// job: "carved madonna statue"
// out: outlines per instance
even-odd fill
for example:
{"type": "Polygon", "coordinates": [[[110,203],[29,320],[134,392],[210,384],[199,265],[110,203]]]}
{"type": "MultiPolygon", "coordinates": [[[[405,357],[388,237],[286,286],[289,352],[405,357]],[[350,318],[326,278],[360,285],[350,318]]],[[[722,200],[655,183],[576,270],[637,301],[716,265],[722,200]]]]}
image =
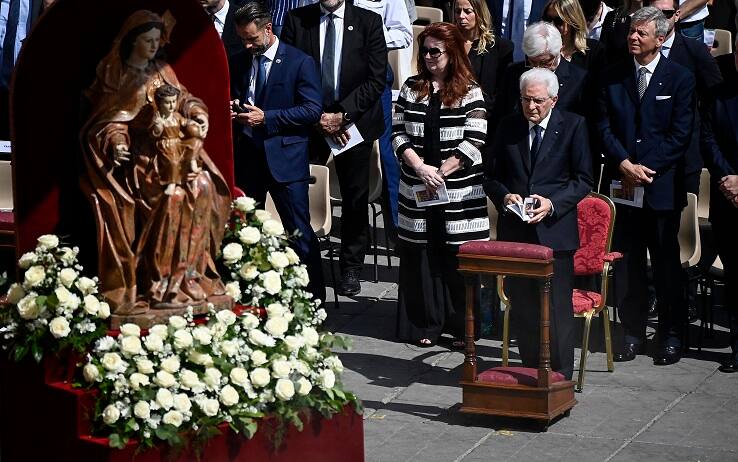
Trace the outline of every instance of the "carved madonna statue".
{"type": "Polygon", "coordinates": [[[93,110],[81,133],[86,175],[82,180],[82,187],[91,202],[96,220],[100,286],[118,319],[136,322],[136,317],[154,319],[184,311],[189,305],[203,311],[209,302],[220,308],[232,307],[233,300],[227,296],[214,262],[223,237],[225,224],[229,214],[230,195],[225,180],[202,147],[208,128],[208,111],[202,101],[190,94],[178,80],[172,68],[160,58],[160,50],[167,42],[173,23],[167,14],[162,17],[150,11],[138,10],[127,19],[107,55],[98,65],[96,79],[87,92],[93,110]]]}

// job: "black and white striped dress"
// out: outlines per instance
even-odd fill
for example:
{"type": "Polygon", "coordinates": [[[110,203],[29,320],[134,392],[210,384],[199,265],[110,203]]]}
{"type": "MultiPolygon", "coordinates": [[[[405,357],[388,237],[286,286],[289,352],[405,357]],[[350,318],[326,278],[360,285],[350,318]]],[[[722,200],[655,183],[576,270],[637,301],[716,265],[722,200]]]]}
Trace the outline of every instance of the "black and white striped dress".
{"type": "MultiPolygon", "coordinates": [[[[438,130],[432,152],[426,152],[427,136],[426,132],[430,97],[418,101],[416,93],[411,89],[416,80],[413,76],[403,86],[396,104],[393,119],[392,142],[393,148],[401,162],[403,152],[410,147],[429,165],[439,166],[442,161],[456,154],[463,156],[464,167],[446,178],[446,185],[451,203],[442,206],[445,225],[443,242],[456,246],[471,240],[485,240],[489,238],[489,222],[487,213],[486,198],[482,185],[482,159],[481,148],[485,142],[487,127],[486,112],[483,94],[479,86],[473,84],[462,99],[450,108],[441,104],[437,122],[430,125],[430,130],[438,130]]],[[[417,207],[412,191],[413,186],[423,184],[410,166],[402,163],[399,189],[399,236],[405,243],[428,244],[427,209],[417,207]]]]}

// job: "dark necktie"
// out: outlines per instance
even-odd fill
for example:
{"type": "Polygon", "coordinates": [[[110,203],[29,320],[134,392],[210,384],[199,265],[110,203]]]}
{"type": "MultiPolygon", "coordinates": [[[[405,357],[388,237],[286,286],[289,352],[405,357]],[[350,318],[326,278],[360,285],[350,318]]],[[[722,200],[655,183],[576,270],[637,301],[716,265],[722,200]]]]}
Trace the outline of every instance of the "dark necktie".
{"type": "Polygon", "coordinates": [[[17,29],[20,16],[20,6],[21,0],[10,0],[6,31],[5,37],[3,43],[3,55],[0,70],[0,86],[8,88],[15,61],[15,50],[17,29]]]}
{"type": "Polygon", "coordinates": [[[539,125],[534,125],[532,128],[535,133],[534,136],[531,147],[530,152],[531,165],[535,167],[538,152],[542,141],[542,134],[543,128],[539,125]]]}
{"type": "Polygon", "coordinates": [[[255,87],[254,96],[254,103],[258,105],[261,100],[262,92],[265,86],[267,78],[266,75],[266,56],[262,55],[257,55],[257,67],[255,87]]]}
{"type": "Polygon", "coordinates": [[[329,106],[335,101],[335,44],[336,36],[334,20],[335,15],[329,14],[327,20],[324,45],[321,66],[322,81],[323,99],[324,105],[329,106]]]}
{"type": "Polygon", "coordinates": [[[639,100],[641,100],[647,88],[647,84],[646,75],[648,71],[646,67],[639,67],[637,86],[638,86],[639,100]]]}

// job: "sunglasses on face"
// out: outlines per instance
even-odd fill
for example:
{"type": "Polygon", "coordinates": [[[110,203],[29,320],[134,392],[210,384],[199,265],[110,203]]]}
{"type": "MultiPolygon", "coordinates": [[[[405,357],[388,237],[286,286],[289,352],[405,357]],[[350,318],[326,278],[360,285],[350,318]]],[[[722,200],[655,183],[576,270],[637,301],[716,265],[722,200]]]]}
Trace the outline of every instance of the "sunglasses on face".
{"type": "Polygon", "coordinates": [[[555,26],[559,27],[563,26],[564,22],[561,18],[557,16],[555,17],[547,16],[542,17],[542,21],[554,24],[555,26]]]}
{"type": "Polygon", "coordinates": [[[422,57],[426,57],[426,55],[430,55],[428,56],[433,59],[437,58],[444,53],[445,53],[445,50],[442,50],[436,47],[430,48],[425,47],[421,47],[419,51],[422,57]]]}
{"type": "Polygon", "coordinates": [[[676,12],[677,11],[672,9],[670,10],[661,10],[664,15],[667,19],[671,19],[675,14],[676,12]]]}

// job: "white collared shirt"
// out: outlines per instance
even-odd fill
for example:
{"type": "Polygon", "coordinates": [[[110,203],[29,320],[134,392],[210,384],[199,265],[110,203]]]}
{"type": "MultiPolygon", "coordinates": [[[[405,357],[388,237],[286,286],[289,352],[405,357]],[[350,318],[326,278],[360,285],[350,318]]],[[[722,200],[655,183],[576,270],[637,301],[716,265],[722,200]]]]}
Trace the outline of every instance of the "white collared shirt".
{"type": "Polygon", "coordinates": [[[634,59],[635,68],[636,82],[637,84],[639,71],[640,67],[644,67],[649,71],[646,74],[646,89],[650,83],[651,78],[661,57],[661,53],[660,52],[656,54],[656,56],[647,66],[643,66],[634,59]]]}
{"type": "MultiPolygon", "coordinates": [[[[334,94],[334,100],[339,101],[339,84],[341,64],[341,54],[344,30],[345,2],[337,9],[331,13],[334,15],[335,40],[334,81],[335,85],[334,94]]],[[[322,63],[328,19],[328,14],[332,14],[321,5],[320,8],[321,12],[320,29],[320,55],[322,63]]]]}
{"type": "Polygon", "coordinates": [[[613,9],[603,2],[601,2],[601,14],[593,24],[588,24],[588,33],[587,38],[596,40],[600,40],[602,29],[606,15],[613,9]]]}
{"type": "Polygon", "coordinates": [[[553,108],[552,108],[547,115],[540,123],[536,124],[528,120],[529,130],[529,149],[531,149],[533,141],[535,137],[535,132],[532,128],[536,125],[539,125],[543,129],[541,133],[541,141],[545,135],[546,131],[551,115],[553,108]]]}
{"type": "MultiPolygon", "coordinates": [[[[249,81],[249,86],[247,96],[247,100],[248,104],[255,105],[255,88],[259,62],[258,59],[258,55],[253,55],[252,58],[251,69],[249,81]]],[[[274,36],[276,41],[266,50],[264,54],[266,61],[264,65],[265,69],[265,86],[268,79],[272,64],[275,58],[279,43],[278,37],[274,36]]],[[[252,128],[247,125],[243,125],[243,131],[247,136],[252,136],[252,128]]]]}
{"type": "MultiPolygon", "coordinates": [[[[509,19],[512,15],[512,12],[510,8],[511,0],[503,0],[503,5],[501,23],[501,30],[499,34],[500,37],[505,37],[507,32],[506,29],[509,24],[509,19]]],[[[523,0],[523,4],[524,10],[523,16],[525,19],[523,27],[523,31],[527,27],[530,18],[529,18],[532,7],[532,0],[523,0]]],[[[520,45],[515,43],[516,47],[520,45]]],[[[517,2],[521,0],[515,0],[517,2]]]]}
{"type": "Polygon", "coordinates": [[[412,44],[413,35],[406,4],[404,1],[392,0],[354,0],[354,6],[362,8],[379,14],[383,19],[385,41],[388,50],[406,48],[412,44]]]}
{"type": "Polygon", "coordinates": [[[226,19],[229,8],[230,7],[229,0],[225,0],[225,2],[222,8],[214,14],[213,19],[213,23],[220,37],[222,37],[223,32],[226,19]]]}
{"type": "Polygon", "coordinates": [[[672,32],[669,38],[664,41],[661,48],[661,53],[664,57],[668,58],[671,50],[673,46],[675,38],[675,31],[672,31],[672,32]]]}
{"type": "MultiPolygon", "coordinates": [[[[3,46],[9,19],[10,7],[10,0],[0,0],[0,62],[2,62],[2,55],[6,53],[13,53],[12,63],[16,62],[19,53],[23,42],[25,39],[29,28],[27,23],[30,19],[31,9],[31,4],[30,0],[21,0],[19,7],[19,15],[17,25],[16,34],[14,42],[14,48],[11,50],[2,50],[3,46]]],[[[2,82],[2,86],[7,87],[8,82],[2,82]]]]}

